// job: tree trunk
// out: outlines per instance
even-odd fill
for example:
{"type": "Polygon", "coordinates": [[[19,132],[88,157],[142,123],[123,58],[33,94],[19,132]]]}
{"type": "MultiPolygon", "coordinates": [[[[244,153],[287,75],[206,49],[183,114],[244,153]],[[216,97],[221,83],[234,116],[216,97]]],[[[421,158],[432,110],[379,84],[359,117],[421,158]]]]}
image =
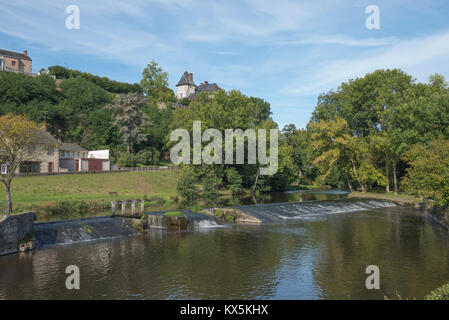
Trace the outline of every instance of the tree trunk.
{"type": "Polygon", "coordinates": [[[257,186],[259,176],[260,170],[259,168],[258,168],[254,184],[252,188],[251,193],[254,194],[255,192],[255,190],[257,186]]]}
{"type": "Polygon", "coordinates": [[[390,191],[390,185],[389,170],[389,166],[388,162],[389,160],[387,155],[386,160],[386,192],[389,193],[390,191]]]}
{"type": "Polygon", "coordinates": [[[366,186],[359,180],[356,167],[353,159],[351,158],[352,167],[354,176],[357,181],[359,184],[361,188],[363,193],[366,193],[366,186]]]}
{"type": "Polygon", "coordinates": [[[351,193],[354,191],[353,188],[353,187],[350,180],[348,176],[346,176],[347,182],[348,185],[351,193]]]}
{"type": "Polygon", "coordinates": [[[12,213],[12,202],[10,190],[10,184],[5,184],[6,189],[7,213],[9,215],[13,214],[12,213]]]}
{"type": "Polygon", "coordinates": [[[130,144],[128,141],[127,146],[127,152],[129,155],[130,151],[130,144]]]}
{"type": "Polygon", "coordinates": [[[393,159],[392,167],[393,169],[393,173],[394,189],[394,194],[397,195],[398,193],[398,185],[397,174],[397,170],[396,166],[397,164],[395,159],[393,159]]]}

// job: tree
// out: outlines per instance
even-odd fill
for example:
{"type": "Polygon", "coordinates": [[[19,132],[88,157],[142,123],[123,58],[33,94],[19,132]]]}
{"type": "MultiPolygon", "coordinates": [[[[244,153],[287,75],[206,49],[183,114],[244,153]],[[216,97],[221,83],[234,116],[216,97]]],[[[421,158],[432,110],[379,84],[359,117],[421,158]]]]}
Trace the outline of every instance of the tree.
{"type": "Polygon", "coordinates": [[[169,89],[168,78],[168,73],[164,72],[153,59],[142,72],[142,79],[140,83],[144,93],[150,98],[150,101],[159,102],[166,102],[174,97],[173,90],[169,89]]]}
{"type": "Polygon", "coordinates": [[[177,185],[177,190],[178,194],[182,197],[183,204],[189,206],[194,204],[199,198],[199,191],[197,185],[197,179],[194,170],[188,166],[183,168],[180,178],[177,185]]]}
{"type": "Polygon", "coordinates": [[[117,95],[113,104],[109,104],[104,107],[107,109],[112,110],[114,122],[113,123],[118,129],[123,138],[123,140],[127,147],[127,152],[130,153],[130,147],[131,143],[139,143],[147,140],[147,136],[142,131],[146,125],[151,124],[149,117],[142,111],[142,106],[147,103],[147,99],[139,94],[132,93],[125,95],[117,95]]]}
{"type": "Polygon", "coordinates": [[[424,197],[432,198],[442,205],[449,206],[449,140],[435,140],[428,145],[420,144],[414,145],[411,149],[404,153],[403,158],[410,166],[407,170],[407,174],[403,180],[403,189],[409,193],[424,197]]]}
{"type": "Polygon", "coordinates": [[[213,173],[209,173],[202,179],[204,191],[203,193],[207,204],[211,206],[215,206],[220,195],[219,190],[221,182],[219,178],[214,174],[213,173]]]}
{"type": "Polygon", "coordinates": [[[233,197],[237,197],[241,195],[243,190],[242,189],[242,178],[235,168],[232,167],[226,170],[226,176],[229,186],[229,190],[230,190],[233,197]]]}
{"type": "Polygon", "coordinates": [[[8,114],[0,117],[0,164],[2,165],[1,180],[5,188],[7,204],[7,212],[9,216],[12,212],[11,184],[16,172],[25,162],[36,159],[38,156],[39,140],[43,133],[35,122],[31,121],[26,116],[8,114]]]}

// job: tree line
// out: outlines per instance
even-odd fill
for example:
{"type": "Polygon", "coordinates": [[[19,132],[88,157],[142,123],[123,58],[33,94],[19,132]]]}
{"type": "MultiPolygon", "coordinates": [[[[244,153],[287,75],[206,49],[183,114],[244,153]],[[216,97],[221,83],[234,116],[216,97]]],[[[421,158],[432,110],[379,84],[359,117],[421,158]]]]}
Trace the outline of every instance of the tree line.
{"type": "Polygon", "coordinates": [[[401,191],[432,198],[447,199],[449,160],[446,156],[449,136],[449,93],[448,84],[442,75],[436,74],[430,76],[428,83],[419,83],[409,75],[398,69],[391,70],[378,70],[363,77],[344,82],[336,89],[319,96],[317,104],[310,121],[305,129],[296,129],[294,125],[285,126],[283,130],[284,136],[294,148],[294,157],[301,183],[308,184],[312,183],[365,192],[371,189],[383,188],[387,193],[391,191],[396,194],[401,191]]]}

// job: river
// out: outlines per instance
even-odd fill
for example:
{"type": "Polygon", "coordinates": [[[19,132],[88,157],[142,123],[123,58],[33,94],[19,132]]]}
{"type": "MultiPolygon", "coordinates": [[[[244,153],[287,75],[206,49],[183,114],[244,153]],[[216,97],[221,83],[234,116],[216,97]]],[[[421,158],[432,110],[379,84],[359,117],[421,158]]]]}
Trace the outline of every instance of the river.
{"type": "MultiPolygon", "coordinates": [[[[304,203],[285,203],[243,207],[269,219],[263,225],[229,225],[196,229],[188,232],[168,232],[155,229],[144,235],[44,247],[31,252],[0,257],[0,299],[374,299],[395,298],[421,299],[432,290],[449,281],[449,234],[431,225],[420,211],[413,208],[387,205],[366,200],[339,200],[340,193],[309,194],[304,203]],[[68,265],[78,265],[81,276],[81,290],[67,290],[65,286],[66,277],[65,270],[68,265]],[[380,270],[380,290],[368,290],[365,286],[367,265],[377,265],[380,270]]],[[[293,201],[302,201],[295,196],[293,201]]]]}

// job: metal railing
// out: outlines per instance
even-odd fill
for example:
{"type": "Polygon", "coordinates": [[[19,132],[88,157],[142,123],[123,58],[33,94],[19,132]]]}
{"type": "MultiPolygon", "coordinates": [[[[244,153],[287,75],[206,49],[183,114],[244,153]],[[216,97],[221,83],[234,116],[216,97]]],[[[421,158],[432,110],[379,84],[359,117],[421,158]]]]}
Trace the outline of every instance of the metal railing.
{"type": "Polygon", "coordinates": [[[0,215],[6,215],[7,213],[7,201],[5,200],[0,200],[0,215]]]}

